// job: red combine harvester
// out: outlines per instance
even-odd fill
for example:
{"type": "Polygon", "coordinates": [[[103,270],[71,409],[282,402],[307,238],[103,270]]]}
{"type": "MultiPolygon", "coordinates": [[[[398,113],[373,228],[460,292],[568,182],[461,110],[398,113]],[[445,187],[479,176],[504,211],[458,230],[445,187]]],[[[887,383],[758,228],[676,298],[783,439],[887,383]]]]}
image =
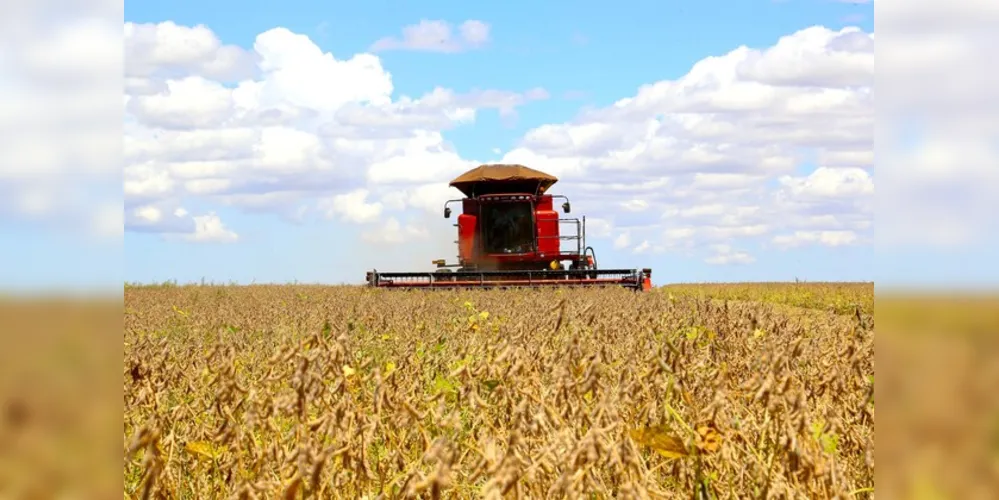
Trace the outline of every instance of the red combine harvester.
{"type": "Polygon", "coordinates": [[[641,291],[651,290],[651,269],[598,269],[594,249],[586,245],[585,218],[560,218],[554,207],[554,198],[563,199],[562,208],[565,214],[570,213],[570,204],[566,196],[545,194],[558,178],[521,165],[482,165],[454,179],[449,185],[461,191],[466,198],[445,202],[444,218],[451,218],[451,203],[461,202],[463,212],[457,217],[458,241],[458,264],[447,264],[444,259],[433,261],[437,269],[431,272],[386,272],[368,271],[366,278],[369,286],[387,288],[444,288],[621,286],[641,291]],[[576,230],[571,234],[563,234],[560,227],[568,223],[576,230]],[[564,242],[569,242],[572,248],[565,248],[564,242]]]}

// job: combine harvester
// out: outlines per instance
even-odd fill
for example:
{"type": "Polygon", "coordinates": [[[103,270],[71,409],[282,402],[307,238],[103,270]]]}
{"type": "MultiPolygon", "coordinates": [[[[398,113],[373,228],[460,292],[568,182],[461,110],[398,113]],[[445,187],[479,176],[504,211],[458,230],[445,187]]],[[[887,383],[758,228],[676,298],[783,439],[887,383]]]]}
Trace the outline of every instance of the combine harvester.
{"type": "Polygon", "coordinates": [[[598,269],[595,253],[586,243],[585,218],[560,218],[552,201],[557,198],[565,200],[561,206],[565,214],[570,214],[570,204],[566,196],[545,194],[558,178],[520,165],[494,165],[479,166],[452,180],[449,185],[461,191],[467,197],[446,202],[444,206],[444,218],[451,218],[451,203],[462,203],[462,213],[457,217],[458,241],[458,264],[447,264],[444,259],[432,261],[438,268],[430,272],[390,272],[368,271],[366,278],[368,286],[383,288],[472,288],[621,286],[640,291],[651,290],[651,269],[598,269]],[[572,224],[575,234],[562,234],[561,224],[572,224]],[[563,248],[563,241],[572,242],[570,250],[563,248]]]}

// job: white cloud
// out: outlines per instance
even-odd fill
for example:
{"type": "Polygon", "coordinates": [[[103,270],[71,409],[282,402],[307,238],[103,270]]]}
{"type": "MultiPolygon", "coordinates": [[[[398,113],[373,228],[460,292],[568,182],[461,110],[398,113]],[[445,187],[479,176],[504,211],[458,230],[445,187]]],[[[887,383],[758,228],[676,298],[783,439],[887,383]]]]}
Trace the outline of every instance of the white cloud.
{"type": "Polygon", "coordinates": [[[648,202],[640,199],[634,199],[621,203],[621,207],[625,210],[632,212],[641,212],[647,210],[649,206],[648,202]]]}
{"type": "Polygon", "coordinates": [[[679,228],[673,228],[665,230],[665,238],[671,242],[678,240],[691,240],[697,232],[697,229],[692,227],[681,227],[679,228]]]}
{"type": "Polygon", "coordinates": [[[455,34],[450,24],[441,20],[421,20],[418,24],[407,26],[403,28],[402,38],[388,37],[377,40],[371,47],[371,51],[405,50],[452,53],[479,48],[486,44],[490,37],[490,26],[486,23],[476,20],[468,20],[461,24],[455,34]]]}
{"type": "Polygon", "coordinates": [[[746,188],[760,181],[764,180],[764,177],[737,173],[695,173],[689,187],[697,190],[708,191],[714,190],[725,191],[734,191],[746,188]]]}
{"type": "Polygon", "coordinates": [[[97,224],[107,230],[114,225],[121,225],[119,232],[123,230],[140,233],[162,234],[167,239],[202,243],[223,242],[235,242],[239,239],[237,234],[225,226],[218,215],[213,212],[201,215],[191,215],[185,208],[173,205],[168,201],[134,207],[123,214],[119,206],[117,220],[106,213],[97,224]]]}
{"type": "Polygon", "coordinates": [[[643,240],[641,243],[632,249],[632,252],[636,254],[642,254],[648,252],[652,247],[648,240],[643,240]]]}
{"type": "MultiPolygon", "coordinates": [[[[502,159],[542,166],[562,176],[562,189],[596,210],[609,211],[619,225],[636,227],[631,236],[652,246],[687,250],[715,243],[764,238],[774,232],[803,229],[807,221],[825,217],[853,231],[870,231],[873,220],[873,150],[874,113],[873,100],[873,35],[852,27],[838,31],[815,26],[783,37],[770,49],[739,47],[726,54],[704,58],[681,78],[643,85],[634,96],[619,100],[609,107],[585,111],[569,123],[541,125],[527,132],[520,144],[502,159]],[[810,159],[822,161],[818,169],[802,172],[801,165],[810,159]]],[[[728,255],[728,261],[745,259],[728,255]]]]}
{"type": "Polygon", "coordinates": [[[740,265],[755,263],[755,258],[746,252],[733,249],[730,245],[724,244],[716,244],[709,246],[713,254],[705,259],[706,263],[714,265],[740,265]]]}
{"type": "Polygon", "coordinates": [[[364,189],[358,189],[347,194],[337,195],[327,199],[323,199],[318,202],[320,209],[324,210],[328,218],[338,216],[347,221],[355,223],[364,223],[377,220],[382,212],[382,204],[377,202],[373,203],[366,202],[370,191],[364,189]]]}
{"type": "Polygon", "coordinates": [[[184,189],[188,192],[195,195],[207,195],[224,192],[232,185],[231,179],[213,178],[203,178],[184,182],[184,189]]]}
{"type": "Polygon", "coordinates": [[[191,75],[200,75],[208,78],[229,80],[247,76],[253,72],[253,55],[234,45],[224,45],[210,29],[202,25],[191,27],[178,25],[170,20],[159,24],[139,24],[127,22],[124,26],[125,48],[125,75],[137,82],[161,72],[179,71],[191,75]]]}
{"type": "Polygon", "coordinates": [[[605,238],[611,236],[613,229],[613,222],[604,218],[596,217],[587,217],[586,222],[586,234],[587,238],[605,238]]]}
{"type": "Polygon", "coordinates": [[[629,246],[631,241],[629,232],[624,232],[616,237],[613,243],[613,247],[616,249],[621,249],[625,248],[629,246]]]}
{"type": "Polygon", "coordinates": [[[213,128],[222,125],[234,112],[234,103],[231,90],[226,88],[219,83],[208,80],[198,76],[192,76],[177,80],[165,81],[162,91],[145,95],[137,95],[128,101],[127,106],[133,114],[141,115],[147,123],[167,128],[213,128]]]}
{"type": "MultiPolygon", "coordinates": [[[[275,212],[291,220],[299,220],[314,207],[318,212],[362,225],[380,220],[387,210],[398,215],[412,208],[438,213],[443,202],[458,195],[445,181],[478,163],[461,157],[443,138],[442,130],[474,121],[480,109],[494,109],[506,116],[514,116],[518,107],[549,96],[545,89],[533,88],[522,92],[482,89],[461,93],[437,87],[418,98],[403,96],[393,98],[393,81],[376,56],[362,53],[345,60],[323,52],[307,37],[279,27],[258,35],[251,50],[233,48],[225,61],[218,61],[221,43],[207,27],[182,27],[171,23],[140,25],[128,23],[125,30],[130,77],[143,80],[142,89],[127,88],[124,152],[126,163],[123,183],[126,211],[136,207],[166,203],[175,205],[194,198],[245,210],[275,212]]],[[[477,43],[484,40],[483,27],[471,22],[463,27],[464,36],[477,43]]],[[[126,224],[130,230],[140,224],[126,224]]]]}
{"type": "Polygon", "coordinates": [[[791,234],[784,234],[775,236],[772,241],[777,247],[788,248],[796,247],[805,244],[820,244],[826,246],[833,247],[851,245],[858,241],[858,237],[856,233],[852,231],[840,230],[836,231],[831,230],[827,231],[796,231],[791,234]]]}
{"type": "Polygon", "coordinates": [[[133,210],[136,218],[151,224],[156,224],[162,220],[163,214],[161,210],[154,206],[144,206],[133,210]]]}
{"type": "Polygon", "coordinates": [[[707,204],[695,205],[691,207],[678,210],[680,216],[686,218],[713,217],[722,217],[728,209],[728,207],[721,203],[715,203],[711,204],[707,204]]]}
{"type": "Polygon", "coordinates": [[[789,108],[802,112],[815,111],[821,109],[828,111],[850,102],[851,96],[847,87],[868,87],[874,76],[874,39],[866,33],[854,29],[841,31],[831,35],[827,29],[815,26],[798,32],[792,36],[784,37],[774,46],[764,51],[752,52],[735,68],[740,77],[750,81],[779,86],[817,86],[824,87],[820,92],[794,95],[788,102],[789,108]],[[843,88],[828,88],[832,86],[843,88]]]}
{"type": "Polygon", "coordinates": [[[780,184],[786,187],[789,194],[794,197],[805,198],[822,198],[855,197],[874,195],[874,184],[873,179],[865,170],[858,168],[838,168],[820,167],[806,177],[802,178],[789,176],[782,176],[779,180],[780,184]]]}
{"type": "Polygon", "coordinates": [[[258,67],[262,73],[260,80],[242,81],[233,93],[239,107],[244,110],[263,111],[271,109],[277,105],[295,106],[318,112],[333,111],[348,103],[388,104],[393,87],[390,77],[382,67],[379,58],[369,54],[359,54],[347,60],[338,60],[332,54],[324,53],[307,36],[294,33],[284,28],[274,28],[257,36],[253,49],[259,59],[258,67]]]}
{"type": "Polygon", "coordinates": [[[197,242],[206,242],[229,243],[238,241],[238,235],[234,232],[226,228],[218,216],[213,213],[199,216],[194,216],[195,229],[194,233],[183,235],[186,240],[197,242]]]}
{"type": "Polygon", "coordinates": [[[463,23],[459,29],[463,40],[473,46],[478,46],[484,44],[489,40],[490,32],[490,26],[483,22],[476,20],[470,20],[463,23]]]}
{"type": "Polygon", "coordinates": [[[373,229],[363,232],[361,236],[364,241],[375,244],[398,244],[410,241],[427,238],[429,234],[425,228],[419,227],[412,224],[403,225],[394,217],[389,217],[385,222],[373,229]]]}

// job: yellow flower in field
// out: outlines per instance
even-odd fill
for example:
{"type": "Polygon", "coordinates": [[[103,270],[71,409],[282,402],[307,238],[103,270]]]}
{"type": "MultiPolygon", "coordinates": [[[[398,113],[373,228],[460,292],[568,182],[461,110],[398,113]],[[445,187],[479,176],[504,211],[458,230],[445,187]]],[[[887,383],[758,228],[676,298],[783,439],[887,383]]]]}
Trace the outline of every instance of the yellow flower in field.
{"type": "Polygon", "coordinates": [[[488,319],[489,315],[489,312],[487,311],[483,311],[479,313],[479,317],[483,320],[484,320],[488,319]]]}
{"type": "Polygon", "coordinates": [[[384,334],[381,336],[381,340],[385,341],[386,340],[390,340],[391,338],[392,337],[388,334],[384,334]]]}
{"type": "Polygon", "coordinates": [[[390,361],[385,364],[385,374],[386,376],[392,373],[396,370],[396,365],[395,363],[390,361]]]}
{"type": "Polygon", "coordinates": [[[707,425],[702,425],[697,428],[698,439],[697,440],[696,445],[703,453],[710,453],[718,450],[721,445],[722,438],[721,435],[717,429],[713,424],[705,424],[707,425]]]}
{"type": "Polygon", "coordinates": [[[349,377],[355,374],[356,370],[348,365],[344,365],[342,368],[344,376],[349,377]]]}

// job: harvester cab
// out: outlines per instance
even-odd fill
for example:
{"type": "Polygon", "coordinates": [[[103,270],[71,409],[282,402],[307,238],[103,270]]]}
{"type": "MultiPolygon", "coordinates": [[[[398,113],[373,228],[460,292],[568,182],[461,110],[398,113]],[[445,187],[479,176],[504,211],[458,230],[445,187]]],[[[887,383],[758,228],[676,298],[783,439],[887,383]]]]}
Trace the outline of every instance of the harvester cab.
{"type": "Polygon", "coordinates": [[[586,244],[586,217],[579,218],[567,217],[571,212],[570,202],[566,196],[547,194],[548,189],[559,179],[548,174],[520,165],[482,165],[465,173],[451,181],[450,185],[460,191],[466,197],[447,201],[444,206],[444,218],[451,219],[453,214],[451,205],[460,203],[461,209],[456,221],[458,254],[456,263],[450,265],[443,259],[431,261],[437,268],[430,272],[383,273],[374,270],[367,273],[368,286],[398,288],[452,288],[577,286],[622,286],[644,291],[651,289],[651,269],[598,269],[595,251],[586,244]],[[555,200],[562,200],[561,207],[566,217],[560,217],[556,209],[555,200]]]}

